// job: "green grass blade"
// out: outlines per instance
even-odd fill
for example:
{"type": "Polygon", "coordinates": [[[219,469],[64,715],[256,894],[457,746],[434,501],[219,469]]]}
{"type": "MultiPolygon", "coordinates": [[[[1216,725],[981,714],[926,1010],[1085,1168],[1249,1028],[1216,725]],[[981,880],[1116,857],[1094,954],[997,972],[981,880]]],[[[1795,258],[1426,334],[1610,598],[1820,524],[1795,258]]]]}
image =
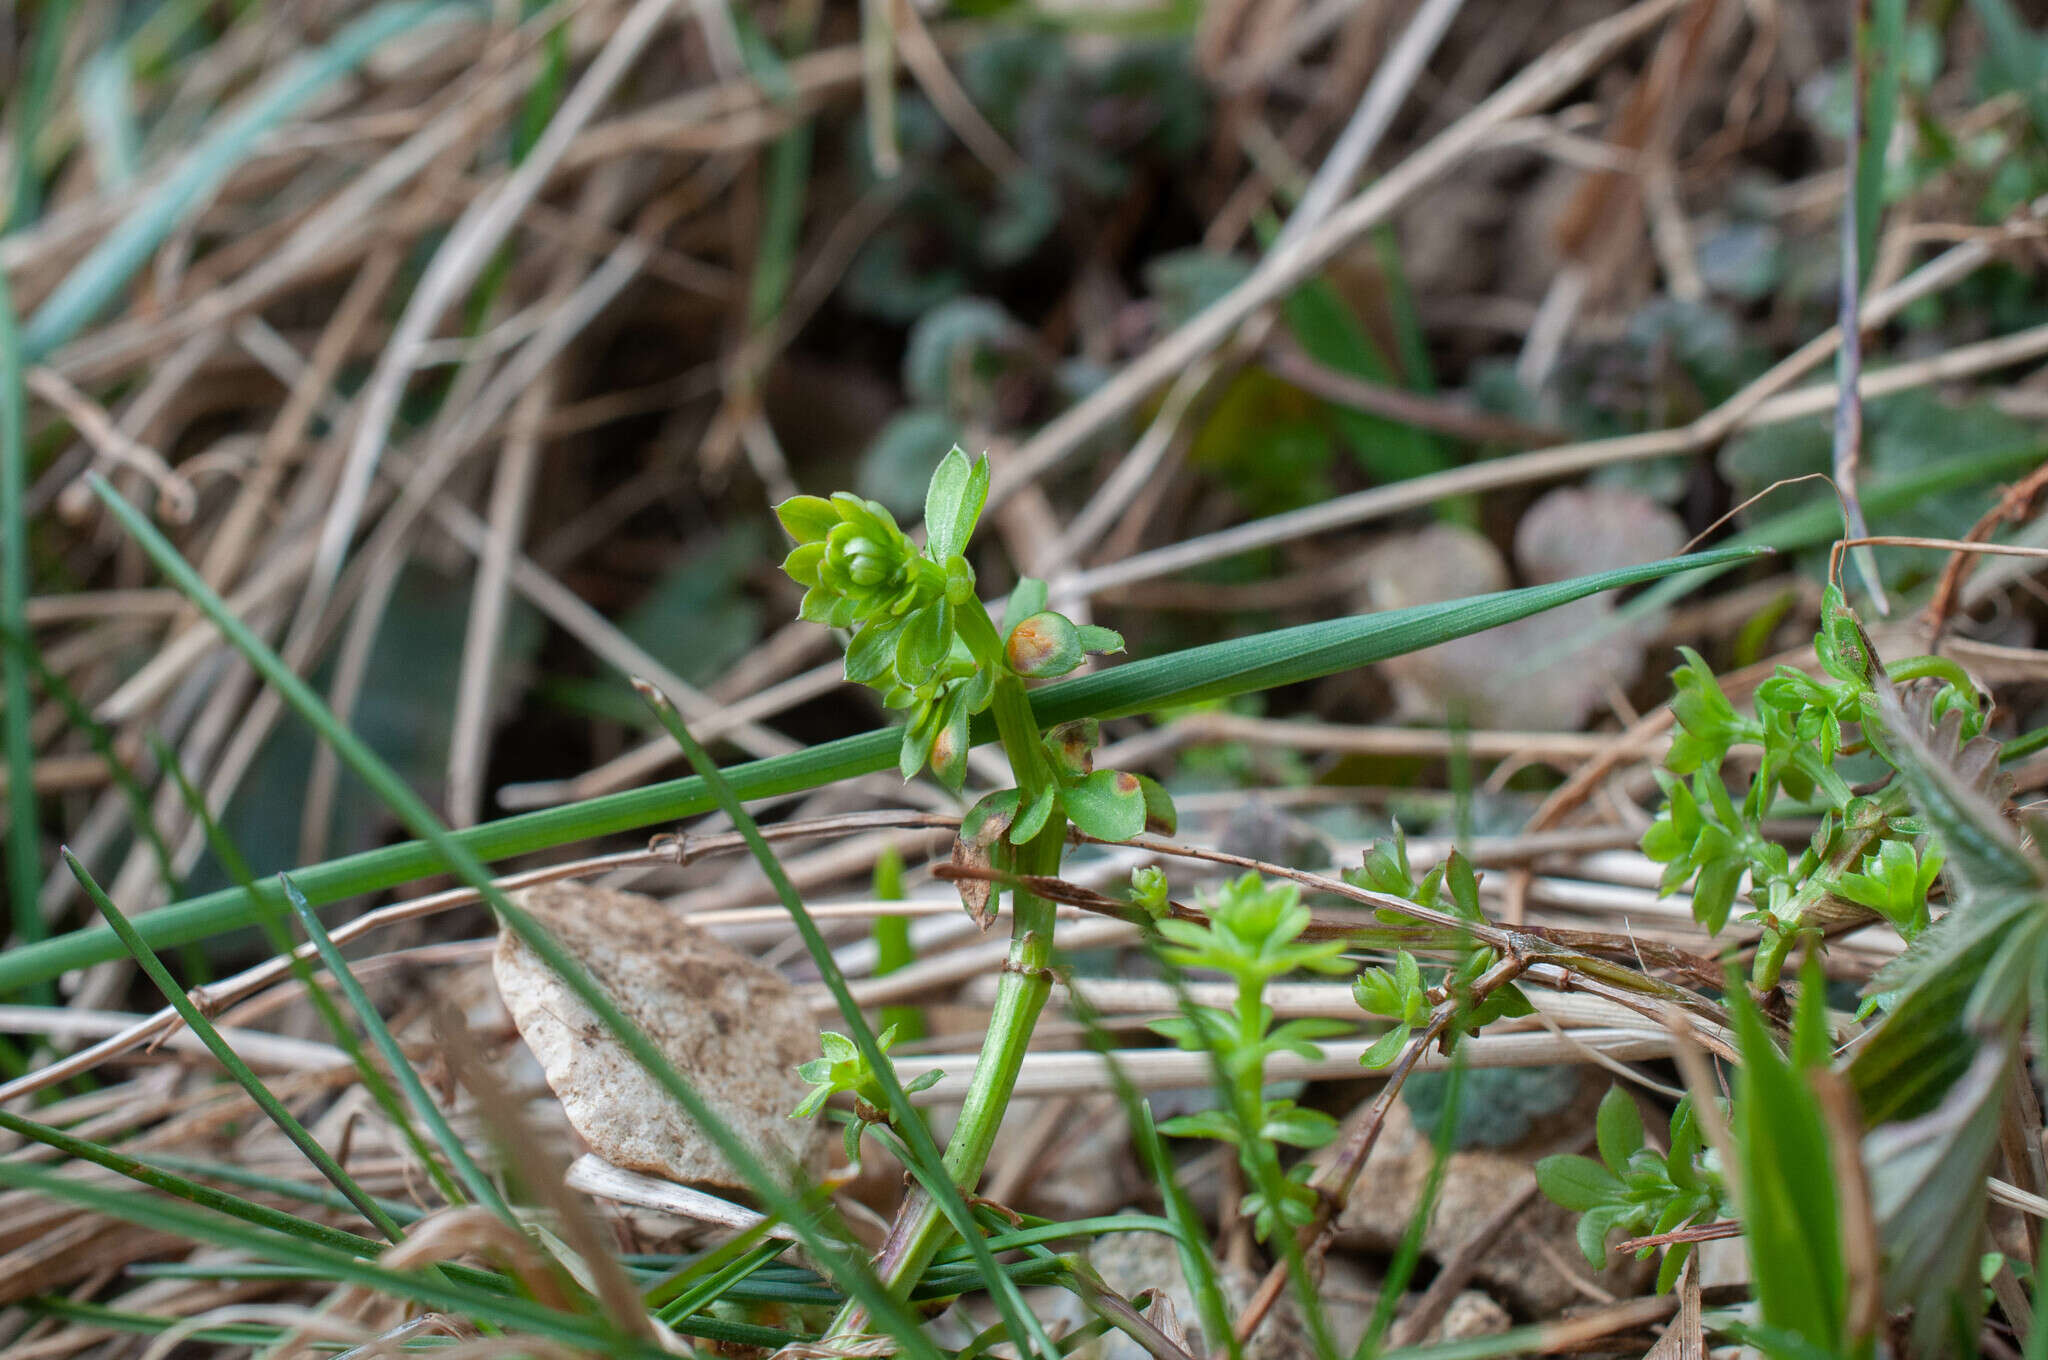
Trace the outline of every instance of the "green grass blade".
{"type": "MultiPolygon", "coordinates": [[[[1042,728],[1076,718],[1126,716],[1326,676],[1513,621],[1601,591],[1642,584],[1673,573],[1754,559],[1763,549],[1736,547],[1520,590],[1323,622],[1185,650],[1045,686],[1033,695],[1033,710],[1042,728]]],[[[487,823],[447,837],[462,859],[493,860],[658,825],[710,811],[717,805],[703,779],[690,777],[487,823]]],[[[740,798],[750,800],[803,791],[893,767],[901,739],[897,730],[883,729],[732,767],[723,772],[740,798]]],[[[315,907],[452,870],[457,862],[425,839],[328,861],[296,871],[293,879],[315,907]]],[[[102,927],[61,936],[0,955],[0,994],[123,954],[118,941],[102,927]]],[[[240,889],[227,889],[153,910],[137,924],[145,939],[159,947],[188,942],[252,923],[240,889]]],[[[192,599],[207,588],[165,544],[174,567],[159,565],[192,599]]],[[[135,535],[162,539],[147,521],[116,495],[117,514],[135,535]]],[[[254,639],[229,615],[228,636],[254,639]]],[[[993,728],[976,730],[975,741],[993,740],[993,728]]]]}
{"type": "MultiPolygon", "coordinates": [[[[464,840],[449,831],[412,789],[333,714],[305,682],[255,635],[138,510],[95,474],[88,483],[168,580],[214,623],[252,666],[414,834],[421,837],[439,862],[480,893],[502,924],[520,936],[706,1134],[768,1211],[781,1217],[797,1232],[811,1256],[825,1266],[849,1295],[860,1299],[917,1360],[938,1360],[937,1353],[912,1317],[889,1294],[863,1262],[850,1257],[820,1232],[807,1205],[780,1182],[697,1094],[638,1026],[629,1021],[583,966],[528,914],[508,899],[464,840]]],[[[139,946],[140,940],[123,920],[117,927],[139,946]]]]}
{"type": "Polygon", "coordinates": [[[43,188],[37,145],[46,126],[67,38],[71,32],[72,0],[51,0],[37,17],[26,77],[10,101],[10,113],[15,117],[14,180],[6,218],[7,230],[16,230],[35,220],[41,213],[43,188]]]}
{"type": "Polygon", "coordinates": [[[65,1177],[46,1168],[0,1159],[0,1187],[24,1190],[71,1202],[97,1213],[175,1236],[318,1271],[323,1278],[356,1285],[454,1314],[614,1356],[666,1360],[666,1353],[654,1344],[623,1336],[598,1317],[560,1312],[509,1294],[459,1283],[442,1274],[396,1270],[284,1235],[229,1221],[191,1207],[65,1177]]]}
{"type": "Polygon", "coordinates": [[[1436,1209],[1449,1163],[1454,1151],[1466,1069],[1464,1050],[1455,1050],[1447,1076],[1444,1104],[1440,1115],[1430,1169],[1383,1283],[1378,1302],[1354,1352],[1354,1360],[1373,1360],[1381,1355],[1380,1343],[1395,1319],[1396,1306],[1405,1297],[1423,1249],[1425,1235],[1436,1209]]]}
{"type": "MultiPolygon", "coordinates": [[[[151,1164],[188,1176],[223,1182],[275,1196],[344,1211],[353,1209],[349,1201],[323,1182],[306,1182],[278,1176],[243,1166],[165,1152],[152,1152],[151,1164]]],[[[426,1216],[428,1211],[415,1204],[379,1197],[377,1203],[393,1221],[408,1226],[426,1216]]]]}
{"type": "MultiPolygon", "coordinates": [[[[1868,516],[1897,512],[1931,496],[2031,470],[2048,454],[2048,445],[2030,444],[1988,453],[1964,455],[1929,462],[1910,474],[1867,482],[1861,487],[1861,501],[1868,516]]],[[[1830,495],[1762,519],[1729,538],[1726,546],[1770,549],[1789,552],[1830,542],[1843,533],[1839,504],[1830,495]]],[[[1700,589],[1741,563],[1727,562],[1666,577],[1617,610],[1595,630],[1579,631],[1569,641],[1527,660],[1529,670],[1538,670],[1700,589]]]]}
{"type": "Polygon", "coordinates": [[[716,1300],[727,1295],[733,1287],[766,1265],[772,1263],[788,1249],[788,1243],[776,1239],[758,1243],[688,1288],[663,1307],[658,1315],[665,1324],[672,1324],[690,1316],[716,1300]]]}
{"type": "Polygon", "coordinates": [[[404,0],[375,8],[345,28],[324,47],[293,62],[237,112],[203,138],[164,181],[149,192],[59,284],[28,324],[23,336],[22,353],[34,363],[76,335],[110,303],[161,244],[218,190],[263,136],[351,70],[383,43],[427,21],[470,6],[439,0],[404,0]]]}
{"type": "MultiPolygon", "coordinates": [[[[1384,386],[1399,387],[1398,378],[1374,341],[1327,281],[1313,278],[1284,300],[1281,310],[1291,332],[1311,358],[1328,369],[1384,386]]],[[[1445,469],[1453,462],[1429,433],[1394,420],[1327,403],[1328,414],[1359,462],[1380,482],[1399,481],[1445,469]]]]}
{"type": "Polygon", "coordinates": [[[453,1131],[374,1005],[311,907],[287,876],[279,875],[280,883],[294,911],[325,966],[335,978],[352,1009],[411,1103],[472,1199],[486,1206],[516,1228],[517,1220],[491,1180],[474,1161],[460,1137],[453,1131]]]}
{"type": "Polygon", "coordinates": [[[297,953],[295,944],[278,911],[254,891],[255,879],[244,855],[224,831],[170,748],[155,733],[149,734],[161,767],[170,775],[187,808],[203,832],[207,844],[253,907],[258,924],[305,991],[314,1009],[338,1045],[349,1058],[372,1099],[411,1146],[449,1202],[461,1202],[448,1182],[447,1174],[422,1141],[382,1074],[369,1062],[352,1028],[345,1021],[331,997],[320,987],[309,962],[297,953]]]}
{"type": "Polygon", "coordinates": [[[393,1243],[402,1239],[403,1231],[364,1191],[235,1052],[169,973],[157,956],[75,856],[65,849],[62,857],[76,879],[136,961],[184,1021],[248,1095],[310,1161],[381,1232],[393,1243]]]}
{"type": "MultiPolygon", "coordinates": [[[[0,276],[0,625],[7,629],[8,643],[0,652],[0,702],[4,702],[4,740],[8,786],[6,878],[14,936],[22,942],[40,941],[48,932],[37,901],[41,881],[40,835],[33,775],[34,758],[28,653],[33,644],[27,621],[29,562],[25,508],[27,474],[21,354],[11,297],[5,278],[0,276]]],[[[36,985],[30,999],[44,1005],[55,1000],[47,980],[36,985]]]]}
{"type": "Polygon", "coordinates": [[[52,1148],[69,1158],[90,1162],[202,1208],[353,1255],[375,1258],[383,1249],[383,1243],[306,1219],[211,1187],[62,1130],[0,1109],[0,1129],[52,1148]]]}
{"type": "MultiPolygon", "coordinates": [[[[39,1317],[74,1322],[84,1327],[148,1335],[159,1334],[185,1322],[184,1318],[161,1316],[109,1307],[53,1296],[43,1296],[23,1302],[24,1309],[39,1317]]],[[[181,1337],[187,1343],[245,1347],[258,1347],[272,1345],[286,1334],[283,1326],[254,1323],[226,1323],[182,1332],[181,1337]]]]}
{"type": "Polygon", "coordinates": [[[1002,1283],[991,1291],[1010,1333],[1020,1347],[1029,1339],[1047,1357],[1058,1353],[1041,1324],[996,1263],[921,1114],[915,1109],[849,987],[828,944],[755,822],[703,746],[690,733],[673,704],[652,685],[637,679],[635,684],[658,720],[677,742],[743,838],[789,916],[840,1011],[842,1023],[881,1085],[894,1130],[909,1152],[906,1161],[970,1251],[987,1281],[1002,1283]]]}
{"type": "MultiPolygon", "coordinates": [[[[880,977],[916,962],[916,952],[912,943],[909,917],[898,915],[877,915],[870,933],[877,952],[873,975],[880,977]]],[[[885,845],[877,860],[873,874],[873,894],[878,901],[903,901],[907,896],[903,887],[903,862],[894,845],[885,845]]],[[[881,1008],[879,1019],[882,1029],[894,1028],[899,1041],[905,1042],[923,1038],[926,1032],[922,1009],[914,1005],[889,1005],[881,1008]]]]}
{"type": "Polygon", "coordinates": [[[1866,64],[1867,77],[1862,124],[1864,135],[1860,145],[1849,149],[1857,159],[1855,221],[1860,279],[1867,280],[1874,265],[1886,190],[1886,161],[1899,106],[1901,59],[1906,0],[1872,0],[1868,22],[1857,25],[1857,62],[1866,64]]]}
{"type": "Polygon", "coordinates": [[[47,667],[26,636],[5,625],[0,625],[0,648],[24,658],[37,684],[65,710],[69,732],[84,734],[93,751],[106,763],[109,777],[130,807],[132,830],[146,842],[165,885],[170,892],[179,891],[179,877],[175,871],[172,854],[157,825],[149,799],[134,771],[117,753],[110,728],[93,717],[75,691],[62,677],[47,667]]]}

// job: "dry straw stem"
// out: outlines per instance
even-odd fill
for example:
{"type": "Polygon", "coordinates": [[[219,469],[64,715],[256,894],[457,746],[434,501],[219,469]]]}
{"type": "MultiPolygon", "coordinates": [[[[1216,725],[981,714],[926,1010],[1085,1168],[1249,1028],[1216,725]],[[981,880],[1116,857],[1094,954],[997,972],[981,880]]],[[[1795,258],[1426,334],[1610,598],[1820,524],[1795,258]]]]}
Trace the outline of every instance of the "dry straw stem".
{"type": "Polygon", "coordinates": [[[455,224],[414,292],[366,388],[359,422],[345,462],[332,507],[322,527],[313,573],[316,595],[323,594],[336,575],[353,536],[403,391],[443,314],[476,278],[557,168],[573,139],[594,117],[669,13],[672,0],[636,0],[517,169],[494,194],[474,201],[455,224]]]}
{"type": "MultiPolygon", "coordinates": [[[[1015,1089],[1017,1098],[1114,1091],[1116,1071],[1140,1090],[1201,1088],[1214,1076],[1214,1059],[1206,1053],[1143,1047],[1111,1051],[1031,1052],[1025,1056],[1015,1089]]],[[[1670,1057],[1671,1045],[1665,1033],[1645,1027],[1595,1027],[1570,1031],[1573,1043],[1547,1033],[1482,1034],[1459,1044],[1467,1067],[1527,1067],[1585,1061],[1580,1045],[1621,1061],[1646,1061],[1670,1057]]],[[[1369,1039],[1324,1041],[1322,1058],[1310,1061],[1288,1053],[1269,1058],[1267,1072],[1272,1081],[1334,1079],[1359,1075],[1361,1058],[1371,1046],[1369,1039]]],[[[925,1104],[956,1103],[966,1094],[977,1058],[973,1052],[903,1055],[896,1060],[899,1073],[907,1081],[937,1069],[946,1075],[912,1099],[925,1104]]],[[[1413,1070],[1449,1070],[1450,1060],[1437,1052],[1418,1053],[1413,1070]]]]}

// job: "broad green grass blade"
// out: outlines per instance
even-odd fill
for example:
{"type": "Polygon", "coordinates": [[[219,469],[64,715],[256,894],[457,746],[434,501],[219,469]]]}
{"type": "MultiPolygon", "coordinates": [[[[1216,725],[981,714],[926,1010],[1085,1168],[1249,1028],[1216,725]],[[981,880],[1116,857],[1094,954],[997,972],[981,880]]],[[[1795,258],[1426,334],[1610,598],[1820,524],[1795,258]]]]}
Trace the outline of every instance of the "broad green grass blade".
{"type": "MultiPolygon", "coordinates": [[[[1733,547],[1520,590],[1305,625],[1133,662],[1042,688],[1032,698],[1041,728],[1077,718],[1126,716],[1320,678],[1523,618],[1601,591],[1637,585],[1679,572],[1752,560],[1768,550],[1733,547]]],[[[293,879],[315,907],[448,871],[471,859],[490,861],[662,824],[710,811],[717,805],[703,779],[692,777],[499,820],[447,836],[448,855],[429,839],[374,850],[299,869],[293,879]]],[[[724,775],[740,798],[750,800],[798,792],[894,767],[901,734],[883,729],[732,767],[724,775]]],[[[0,994],[123,954],[118,941],[105,929],[91,928],[0,954],[0,994]]],[[[252,923],[240,889],[227,889],[153,910],[137,924],[145,939],[160,947],[187,942],[252,923]]],[[[159,566],[183,592],[200,601],[204,585],[165,543],[159,566]]],[[[162,541],[148,521],[108,490],[117,515],[138,539],[162,541]]],[[[261,645],[222,608],[228,636],[261,645]]],[[[976,742],[994,740],[993,726],[975,729],[976,742]]]]}
{"type": "Polygon", "coordinates": [[[341,1193],[392,1242],[401,1240],[404,1232],[354,1180],[244,1062],[170,974],[161,961],[80,862],[66,848],[62,855],[72,874],[140,966],[188,1026],[257,1105],[341,1193]]]}
{"type": "Polygon", "coordinates": [[[280,883],[299,921],[370,1038],[472,1199],[491,1209],[509,1224],[518,1225],[515,1216],[487,1175],[477,1166],[460,1137],[453,1131],[379,1013],[318,918],[289,878],[280,874],[280,883]]]}
{"type": "Polygon", "coordinates": [[[91,475],[90,486],[171,583],[220,628],[226,638],[411,832],[423,838],[437,861],[479,892],[502,924],[520,936],[705,1133],[766,1208],[790,1224],[813,1259],[826,1267],[849,1296],[858,1298],[916,1360],[937,1360],[937,1353],[916,1322],[881,1285],[864,1261],[854,1260],[819,1231],[809,1206],[790,1191],[701,1099],[639,1027],[630,1022],[578,961],[497,887],[471,848],[444,826],[416,793],[332,713],[310,687],[238,618],[154,526],[102,478],[91,475]]]}
{"type": "MultiPolygon", "coordinates": [[[[1313,360],[1337,372],[1385,386],[1400,385],[1391,365],[1330,284],[1321,278],[1305,284],[1283,302],[1283,314],[1292,333],[1313,360]]],[[[1329,403],[1330,416],[1361,463],[1381,482],[1403,480],[1447,468],[1453,464],[1433,436],[1413,426],[1329,403]]]]}
{"type": "MultiPolygon", "coordinates": [[[[1931,496],[1963,487],[1977,486],[2032,469],[2048,456],[2048,445],[2030,444],[2018,447],[1933,461],[1906,475],[1864,482],[1860,498],[1868,516],[1897,512],[1931,496]]],[[[1843,534],[1839,504],[1828,496],[1762,519],[1727,539],[1726,546],[1789,552],[1829,543],[1843,534]]],[[[1530,671],[1538,670],[1698,590],[1741,563],[1732,561],[1668,576],[1619,609],[1594,630],[1587,630],[1526,661],[1530,671]]]]}
{"type": "Polygon", "coordinates": [[[274,78],[241,109],[199,142],[163,182],[150,191],[100,243],[66,276],[34,316],[23,334],[22,351],[30,362],[41,360],[88,325],[122,290],[162,242],[220,188],[262,137],[358,65],[381,44],[427,21],[473,7],[448,0],[405,0],[377,7],[348,26],[326,46],[295,61],[274,78]]]}
{"type": "MultiPolygon", "coordinates": [[[[4,741],[8,784],[6,880],[15,939],[25,942],[40,941],[48,932],[37,901],[40,884],[40,833],[33,776],[34,758],[28,652],[33,643],[26,618],[29,589],[29,560],[25,506],[27,471],[20,347],[10,292],[4,277],[0,277],[0,625],[6,629],[7,643],[0,651],[0,701],[4,701],[4,741]]],[[[55,1000],[46,980],[35,985],[30,998],[41,1004],[55,1000]]]]}
{"type": "Polygon", "coordinates": [[[1741,1170],[1737,1182],[1762,1322],[1805,1338],[1826,1354],[1840,1354],[1847,1284],[1842,1261],[1839,1218],[1826,1126],[1817,1101],[1796,1063],[1779,1051],[1743,985],[1731,976],[1729,1009],[1742,1058],[1731,1115],[1741,1170]]]}
{"type": "Polygon", "coordinates": [[[1972,5],[1988,39],[1985,48],[1985,61],[2003,87],[2023,94],[2038,137],[2048,140],[2048,82],[2042,78],[2048,73],[2048,50],[2009,0],[1973,0],[1972,5]]]}
{"type": "Polygon", "coordinates": [[[104,190],[119,191],[131,185],[142,169],[142,135],[135,116],[132,62],[124,45],[109,45],[87,59],[79,73],[74,102],[86,141],[90,144],[99,182],[104,190]]]}
{"type": "Polygon", "coordinates": [[[743,838],[789,916],[840,1011],[841,1020],[881,1086],[893,1127],[908,1149],[906,1161],[970,1251],[991,1287],[996,1304],[1019,1347],[1029,1341],[1043,1356],[1054,1357],[1059,1352],[1012,1282],[1001,1272],[924,1121],[911,1102],[839,968],[832,951],[755,822],[707,752],[688,730],[673,704],[652,685],[639,679],[634,682],[658,720],[676,741],[743,838]]]}

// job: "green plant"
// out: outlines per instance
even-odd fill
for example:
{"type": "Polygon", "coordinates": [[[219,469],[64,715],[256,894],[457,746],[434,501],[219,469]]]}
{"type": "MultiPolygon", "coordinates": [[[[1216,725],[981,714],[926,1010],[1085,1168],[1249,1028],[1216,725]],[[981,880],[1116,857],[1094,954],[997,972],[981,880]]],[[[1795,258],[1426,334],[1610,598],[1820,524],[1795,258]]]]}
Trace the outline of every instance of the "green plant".
{"type": "Polygon", "coordinates": [[[1799,931],[1846,915],[1880,914],[1911,940],[1927,922],[1927,895],[1942,865],[1897,778],[1880,778],[1872,792],[1859,782],[1897,771],[1881,734],[1880,695],[1898,684],[1924,679],[1936,682],[1925,711],[1937,723],[1952,716],[1965,742],[1982,731],[1985,702],[1956,663],[1940,657],[1912,657],[1882,667],[1837,587],[1829,586],[1815,647],[1821,678],[1782,666],[1756,689],[1754,717],[1738,713],[1701,657],[1684,648],[1685,663],[1672,673],[1677,731],[1658,777],[1665,801],[1640,843],[1646,856],[1667,866],[1659,888],[1666,893],[1691,885],[1694,916],[1712,932],[1722,929],[1740,892],[1753,907],[1744,917],[1766,933],[1753,970],[1758,985],[1772,986],[1799,931]],[[1789,807],[1819,811],[1819,825],[1797,857],[1766,833],[1765,822],[1789,807]],[[1756,767],[1738,800],[1723,766],[1738,748],[1756,767]]]}
{"type": "MultiPolygon", "coordinates": [[[[1045,606],[1044,584],[1026,579],[1012,594],[1000,631],[975,592],[975,575],[964,555],[990,488],[986,458],[971,461],[956,446],[934,470],[925,503],[926,544],[920,551],[884,506],[847,494],[795,497],[778,507],[779,518],[797,543],[783,567],[806,590],[799,617],[850,630],[845,663],[847,679],[878,689],[886,706],[906,714],[896,765],[906,780],[925,768],[956,791],[964,781],[972,718],[990,709],[1017,786],[985,797],[970,814],[960,835],[1025,874],[1056,873],[1068,822],[1096,839],[1125,841],[1146,828],[1148,808],[1169,827],[1172,813],[1162,789],[1125,772],[1091,769],[1099,728],[1089,719],[1041,731],[1024,682],[1070,674],[1090,652],[1122,651],[1122,639],[1108,629],[1078,626],[1045,606]]],[[[1013,893],[1013,937],[987,1040],[944,1160],[955,1186],[969,1188],[980,1178],[1033,1027],[1051,989],[1052,904],[1020,888],[1013,893]]],[[[917,1278],[941,1243],[943,1224],[930,1195],[913,1193],[882,1255],[884,1279],[899,1286],[917,1278]]],[[[836,1329],[854,1325],[849,1313],[836,1329]]]]}
{"type": "MultiPolygon", "coordinates": [[[[1782,668],[1758,689],[1755,718],[1738,712],[1696,654],[1675,674],[1678,733],[1666,762],[1666,805],[1644,840],[1645,850],[1668,864],[1667,887],[1693,880],[1703,921],[1718,928],[1745,873],[1764,933],[1752,977],[1729,971],[1728,1006],[1737,1077],[1719,1155],[1700,1150],[1700,1113],[1681,1104],[1663,1157],[1642,1146],[1640,1125],[1608,1099],[1599,1124],[1601,1159],[1553,1158],[1538,1170],[1544,1191],[1580,1214],[1581,1244],[1596,1261],[1613,1226],[1664,1233],[1731,1206],[1739,1210],[1755,1282],[1759,1315],[1738,1333],[1776,1358],[1871,1355],[1887,1306],[1908,1316],[1913,1347],[1932,1355],[1969,1351],[1981,1316],[1986,1186],[2025,1025],[2048,1036],[2048,865],[2022,844],[1986,789],[1995,784],[1998,747],[1982,734],[1984,702],[1952,661],[1921,657],[1883,665],[1856,618],[1831,586],[1816,645],[1824,680],[1782,668]],[[1844,1055],[1827,1013],[1818,921],[1842,904],[1890,922],[1909,942],[1902,956],[1871,980],[1863,1008],[1876,1022],[1844,1055]],[[1750,992],[1777,985],[1787,949],[1803,937],[1812,941],[1782,1038],[1750,992]],[[1820,828],[1797,859],[1764,836],[1763,818],[1788,805],[1819,813],[1820,828]],[[1731,749],[1758,747],[1757,769],[1739,805],[1719,772],[1731,749]],[[1928,895],[1938,878],[1948,884],[1948,912],[1929,925],[1928,895]]],[[[1674,1278],[1676,1250],[1666,1257],[1661,1283],[1674,1278]]]]}
{"type": "MultiPolygon", "coordinates": [[[[1395,1022],[1360,1059],[1367,1068],[1383,1068],[1394,1062],[1418,1027],[1429,1027],[1439,1005],[1450,1008],[1442,1023],[1444,1048],[1499,1018],[1533,1014],[1533,1008],[1515,983],[1503,981],[1479,991],[1483,979],[1501,963],[1500,952],[1491,947],[1477,944],[1458,952],[1434,987],[1426,982],[1421,966],[1408,951],[1397,951],[1394,967],[1364,969],[1353,981],[1354,998],[1362,1010],[1395,1022]]],[[[1346,872],[1344,878],[1355,886],[1406,900],[1474,924],[1486,923],[1478,898],[1478,879],[1469,861],[1457,850],[1417,881],[1411,868],[1404,835],[1397,824],[1392,840],[1377,842],[1366,855],[1360,869],[1346,872]]],[[[1402,919],[1392,912],[1381,912],[1381,920],[1392,923],[1402,919]]]]}
{"type": "MultiPolygon", "coordinates": [[[[849,1162],[858,1162],[860,1135],[867,1125],[893,1123],[888,1095],[873,1066],[850,1037],[826,1030],[819,1035],[824,1056],[799,1066],[799,1074],[814,1086],[791,1113],[791,1118],[807,1118],[820,1112],[832,1096],[843,1093],[853,1097],[854,1112],[846,1127],[845,1150],[849,1162]]],[[[943,1073],[935,1069],[903,1085],[905,1096],[927,1088],[942,1078],[943,1073]]],[[[875,1047],[885,1056],[896,1039],[896,1027],[889,1024],[876,1036],[875,1047]]]]}
{"type": "MultiPolygon", "coordinates": [[[[1535,1166],[1539,1187],[1552,1201],[1581,1214],[1577,1227],[1578,1244],[1590,1265],[1599,1270],[1607,1265],[1607,1237],[1617,1228],[1636,1236],[1668,1233],[1727,1213],[1726,1191],[1706,1149],[1690,1097],[1680,1100],[1670,1119],[1667,1149],[1661,1153],[1648,1144],[1639,1108],[1627,1091],[1616,1085],[1600,1102],[1596,1123],[1597,1160],[1578,1154],[1560,1154],[1541,1159],[1535,1166]]],[[[1668,1246],[1656,1280],[1659,1292],[1669,1291],[1693,1246],[1683,1242],[1668,1246]]],[[[1637,1252],[1645,1259],[1658,1249],[1647,1245],[1637,1252]]]]}
{"type": "Polygon", "coordinates": [[[1283,1227],[1297,1228],[1313,1220],[1318,1199],[1306,1182],[1313,1166],[1302,1159],[1283,1172],[1278,1151],[1280,1144],[1308,1150],[1324,1146],[1336,1136],[1336,1122],[1328,1115],[1264,1093],[1267,1062],[1278,1053],[1292,1053],[1311,1060],[1322,1056],[1314,1041],[1347,1032],[1352,1026],[1332,1018],[1302,1017],[1278,1023],[1263,994],[1268,982],[1294,972],[1349,973],[1343,940],[1302,941],[1310,916],[1294,883],[1268,884],[1250,872],[1220,888],[1203,902],[1206,920],[1165,919],[1158,922],[1162,958],[1177,970],[1202,969],[1224,973],[1237,987],[1229,1009],[1189,1004],[1184,1015],[1153,1022],[1152,1028],[1184,1050],[1214,1054],[1225,1095],[1219,1108],[1166,1120],[1159,1130],[1174,1136],[1212,1138],[1234,1147],[1252,1186],[1242,1204],[1261,1240],[1283,1227]]]}

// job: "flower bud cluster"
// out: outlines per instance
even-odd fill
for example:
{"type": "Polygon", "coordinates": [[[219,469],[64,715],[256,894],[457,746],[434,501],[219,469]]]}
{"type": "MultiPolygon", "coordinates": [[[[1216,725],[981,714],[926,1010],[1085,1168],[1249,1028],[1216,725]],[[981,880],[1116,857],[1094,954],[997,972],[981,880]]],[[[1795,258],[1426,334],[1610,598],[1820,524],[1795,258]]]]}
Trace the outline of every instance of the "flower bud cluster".
{"type": "Polygon", "coordinates": [[[974,575],[958,553],[943,563],[917,548],[883,505],[843,492],[828,499],[800,495],[778,506],[779,517],[798,544],[784,562],[784,570],[806,590],[799,617],[852,631],[845,664],[847,679],[879,690],[887,707],[906,711],[909,718],[899,763],[907,779],[929,760],[938,776],[956,786],[964,775],[969,721],[990,702],[994,676],[959,639],[957,610],[973,598],[974,575]]]}

